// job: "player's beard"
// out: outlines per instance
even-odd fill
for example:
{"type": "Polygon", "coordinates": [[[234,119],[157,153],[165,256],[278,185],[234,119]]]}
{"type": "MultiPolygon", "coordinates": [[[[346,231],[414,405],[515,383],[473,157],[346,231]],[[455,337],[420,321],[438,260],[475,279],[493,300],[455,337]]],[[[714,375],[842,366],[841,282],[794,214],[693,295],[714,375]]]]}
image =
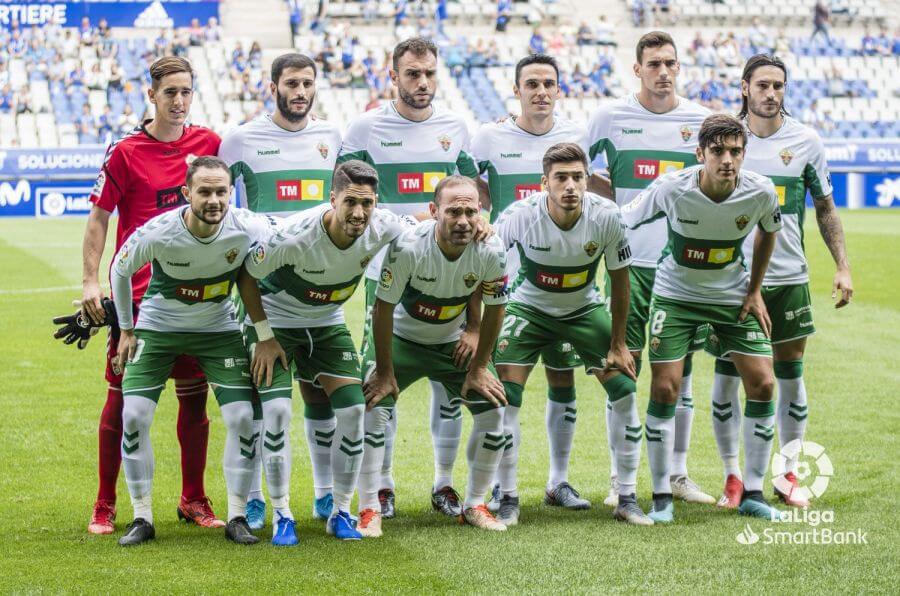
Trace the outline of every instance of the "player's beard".
{"type": "Polygon", "coordinates": [[[204,216],[204,210],[200,209],[199,211],[192,206],[191,209],[194,216],[199,220],[210,226],[216,225],[222,222],[227,211],[227,206],[223,206],[218,212],[219,214],[218,219],[214,220],[209,219],[208,217],[204,216]]]}
{"type": "Polygon", "coordinates": [[[400,100],[408,106],[415,109],[424,109],[430,106],[434,98],[435,94],[434,92],[428,94],[427,100],[416,100],[415,95],[410,93],[398,86],[398,93],[400,100]]]}
{"type": "Polygon", "coordinates": [[[783,111],[783,100],[781,103],[775,102],[777,104],[777,108],[772,114],[762,111],[761,106],[765,105],[765,101],[759,102],[754,101],[752,96],[748,96],[748,109],[753,115],[759,118],[770,119],[775,118],[783,111]]]}
{"type": "Polygon", "coordinates": [[[305,110],[301,112],[293,111],[288,100],[276,90],[275,96],[277,109],[286,120],[293,123],[301,122],[308,115],[312,108],[314,103],[315,93],[308,97],[308,102],[305,110]]]}

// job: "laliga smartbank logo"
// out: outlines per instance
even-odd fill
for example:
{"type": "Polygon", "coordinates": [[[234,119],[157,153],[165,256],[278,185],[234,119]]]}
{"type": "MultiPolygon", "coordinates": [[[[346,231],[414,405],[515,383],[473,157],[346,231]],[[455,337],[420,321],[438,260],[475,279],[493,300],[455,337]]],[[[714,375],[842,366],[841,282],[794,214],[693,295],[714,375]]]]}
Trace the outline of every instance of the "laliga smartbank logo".
{"type": "MultiPolygon", "coordinates": [[[[791,508],[783,511],[773,508],[769,521],[772,525],[756,531],[748,522],[735,538],[739,544],[749,546],[759,543],[765,545],[868,545],[868,533],[861,528],[847,530],[835,528],[835,511],[829,510],[791,508]]],[[[814,442],[795,440],[787,444],[778,452],[773,455],[771,469],[774,485],[781,492],[796,498],[809,499],[821,497],[826,491],[834,470],[824,447],[814,442]],[[797,483],[793,483],[784,476],[792,467],[797,483]]]]}

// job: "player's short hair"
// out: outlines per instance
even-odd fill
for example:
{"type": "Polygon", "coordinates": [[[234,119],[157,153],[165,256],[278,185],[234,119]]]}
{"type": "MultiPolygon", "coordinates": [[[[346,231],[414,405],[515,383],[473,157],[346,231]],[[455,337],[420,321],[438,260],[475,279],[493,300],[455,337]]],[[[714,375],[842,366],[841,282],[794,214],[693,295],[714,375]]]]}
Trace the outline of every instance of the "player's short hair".
{"type": "Polygon", "coordinates": [[[398,71],[400,58],[407,53],[411,53],[418,57],[422,57],[430,53],[436,58],[438,57],[438,50],[436,45],[431,41],[422,37],[413,37],[400,42],[396,45],[393,51],[392,62],[392,67],[394,71],[398,71]]]}
{"type": "Polygon", "coordinates": [[[587,156],[581,147],[574,143],[558,143],[551,146],[544,155],[542,161],[543,174],[548,177],[551,169],[554,164],[563,163],[580,162],[583,166],[586,173],[588,169],[588,161],[587,156]]]}
{"type": "Polygon", "coordinates": [[[471,186],[476,192],[476,203],[478,200],[478,187],[473,179],[459,174],[456,174],[447,176],[439,181],[435,188],[433,202],[439,206],[444,189],[455,186],[471,186]]]}
{"type": "Polygon", "coordinates": [[[149,68],[149,72],[151,77],[151,85],[152,89],[156,90],[164,77],[173,74],[185,72],[191,75],[192,85],[194,78],[194,72],[189,61],[183,57],[175,56],[165,56],[154,61],[149,68]]]}
{"type": "Polygon", "coordinates": [[[559,79],[559,67],[555,58],[546,54],[540,53],[535,53],[521,59],[517,64],[515,70],[515,83],[518,87],[521,73],[524,67],[534,64],[544,64],[552,66],[556,73],[557,82],[559,79]]]}
{"type": "Polygon", "coordinates": [[[232,172],[228,165],[221,159],[215,156],[201,156],[193,159],[189,164],[187,170],[185,186],[190,188],[192,180],[197,171],[202,168],[211,169],[221,169],[228,173],[229,184],[233,184],[233,177],[232,172]]]}
{"type": "Polygon", "coordinates": [[[677,58],[677,47],[671,35],[662,31],[652,31],[643,35],[639,40],[636,47],[636,57],[637,63],[642,64],[642,59],[644,48],[653,48],[662,47],[666,45],[671,45],[676,52],[676,60],[677,58]]]}
{"type": "Polygon", "coordinates": [[[279,55],[272,63],[271,68],[271,81],[277,85],[285,69],[299,69],[311,68],[315,76],[317,76],[317,68],[314,60],[303,54],[295,52],[279,55]]]}
{"type": "MultiPolygon", "coordinates": [[[[761,53],[753,56],[748,59],[743,69],[741,80],[749,84],[755,70],[761,67],[768,66],[772,66],[781,69],[784,74],[784,81],[786,86],[788,79],[788,75],[786,66],[782,60],[776,56],[769,54],[761,53]]],[[[742,119],[748,115],[749,109],[748,96],[742,95],[742,105],[738,117],[742,119]]],[[[784,115],[789,115],[783,104],[781,110],[784,115]]]]}
{"type": "Polygon", "coordinates": [[[714,114],[706,118],[703,122],[700,129],[698,137],[698,143],[701,150],[711,145],[721,144],[726,138],[733,137],[740,137],[745,148],[747,141],[747,133],[746,129],[740,120],[727,114],[714,114]]]}
{"type": "Polygon", "coordinates": [[[371,165],[359,160],[349,160],[338,165],[333,174],[332,187],[333,192],[337,194],[343,191],[351,184],[363,185],[368,186],[374,191],[377,191],[379,180],[377,172],[371,165]]]}

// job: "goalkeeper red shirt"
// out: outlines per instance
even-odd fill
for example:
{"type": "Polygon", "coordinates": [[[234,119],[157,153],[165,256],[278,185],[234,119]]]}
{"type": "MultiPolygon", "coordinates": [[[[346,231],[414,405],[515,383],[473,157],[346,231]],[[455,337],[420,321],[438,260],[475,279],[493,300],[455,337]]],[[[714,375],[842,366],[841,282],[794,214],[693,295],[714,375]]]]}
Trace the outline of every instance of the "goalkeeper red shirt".
{"type": "MultiPolygon", "coordinates": [[[[134,230],[155,216],[187,203],[180,189],[184,185],[189,158],[217,155],[221,141],[218,135],[208,128],[186,124],[182,136],[174,142],[161,142],[146,131],[147,120],[124,137],[110,146],[90,198],[95,205],[111,213],[118,208],[118,222],[115,247],[116,253],[134,230]]],[[[132,277],[133,300],[139,302],[151,280],[149,263],[132,277]]]]}

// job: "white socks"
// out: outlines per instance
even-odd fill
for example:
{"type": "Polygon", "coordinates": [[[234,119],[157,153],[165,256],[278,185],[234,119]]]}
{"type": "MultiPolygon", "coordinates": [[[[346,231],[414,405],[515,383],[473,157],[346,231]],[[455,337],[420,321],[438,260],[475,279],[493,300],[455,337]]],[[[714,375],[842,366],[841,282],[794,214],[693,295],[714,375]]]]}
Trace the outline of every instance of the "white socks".
{"type": "Polygon", "coordinates": [[[473,508],[484,503],[485,496],[490,488],[506,443],[505,437],[503,433],[503,424],[504,408],[495,408],[473,415],[473,426],[467,447],[467,457],[469,469],[468,481],[465,495],[464,508],[473,508]]]}
{"type": "MultiPolygon", "coordinates": [[[[803,441],[807,422],[808,409],[805,385],[802,375],[803,371],[803,361],[791,361],[789,362],[774,362],[774,368],[778,392],[777,413],[776,417],[779,437],[779,444],[782,449],[790,442],[796,440],[803,441]]],[[[798,451],[785,462],[785,471],[795,472],[798,451]]]]}
{"type": "Polygon", "coordinates": [[[359,504],[359,510],[370,509],[380,512],[380,505],[378,499],[385,448],[385,430],[394,408],[390,407],[375,407],[364,414],[364,450],[361,468],[358,480],[359,504]]]}
{"type": "Polygon", "coordinates": [[[254,459],[256,455],[258,437],[253,434],[253,410],[250,401],[236,401],[220,406],[226,430],[226,436],[223,461],[223,467],[228,498],[228,521],[240,516],[246,516],[246,503],[253,477],[254,459]]]}
{"type": "MultiPolygon", "coordinates": [[[[568,480],[568,471],[570,456],[575,434],[575,426],[577,414],[576,402],[574,398],[574,388],[567,388],[570,392],[572,397],[571,401],[563,402],[548,399],[545,418],[550,454],[550,467],[547,486],[548,490],[568,480]]],[[[551,388],[549,392],[558,391],[551,388]]]]}
{"type": "Polygon", "coordinates": [[[773,401],[764,402],[754,401],[747,399],[743,424],[743,437],[745,457],[745,470],[743,482],[745,491],[761,491],[763,487],[763,479],[768,468],[771,453],[772,441],[775,432],[774,425],[775,414],[773,401]]]}
{"type": "Polygon", "coordinates": [[[733,366],[730,362],[716,360],[712,391],[712,423],[713,431],[720,457],[723,463],[725,476],[734,475],[738,478],[742,477],[739,464],[740,438],[741,428],[741,407],[739,397],[739,392],[741,380],[733,366]]]}
{"type": "Polygon", "coordinates": [[[661,404],[650,399],[648,406],[645,429],[647,443],[648,461],[651,475],[653,494],[672,494],[670,479],[675,427],[675,404],[661,404]]]}
{"type": "Polygon", "coordinates": [[[279,513],[282,517],[294,519],[289,507],[289,499],[292,455],[290,439],[290,430],[292,414],[292,399],[281,397],[262,402],[263,418],[263,430],[261,439],[263,464],[265,470],[268,489],[273,509],[273,520],[278,518],[274,515],[279,513]]]}
{"type": "Polygon", "coordinates": [[[259,437],[258,442],[256,455],[253,462],[253,474],[250,491],[248,495],[248,500],[255,500],[266,501],[262,491],[263,464],[262,449],[262,439],[264,424],[263,418],[253,419],[253,433],[259,437]]]}
{"type": "Polygon", "coordinates": [[[687,461],[694,412],[692,394],[692,374],[682,377],[681,385],[675,411],[675,429],[671,473],[673,477],[688,476],[687,461]]]}
{"type": "Polygon", "coordinates": [[[610,422],[608,432],[615,444],[613,468],[618,478],[619,488],[619,494],[625,496],[636,494],[637,473],[640,459],[641,435],[642,427],[639,419],[635,393],[631,393],[613,402],[609,402],[611,406],[608,410],[610,422]]]}
{"type": "Polygon", "coordinates": [[[143,518],[152,524],[153,520],[151,502],[154,468],[154,457],[149,432],[157,404],[153,400],[137,395],[125,395],[123,411],[123,437],[121,446],[122,462],[126,481],[134,510],[134,518],[143,518]]]}
{"type": "MultiPolygon", "coordinates": [[[[360,470],[362,466],[364,449],[363,444],[365,405],[358,404],[345,407],[335,407],[334,411],[336,419],[336,438],[332,447],[334,512],[340,511],[349,512],[351,499],[358,480],[360,470]]],[[[361,400],[362,396],[360,385],[348,385],[337,390],[348,392],[358,392],[361,400]]]]}
{"type": "Polygon", "coordinates": [[[434,475],[433,492],[447,486],[452,486],[453,478],[453,469],[461,439],[462,429],[461,398],[451,400],[444,386],[439,382],[429,380],[431,391],[431,401],[430,424],[434,455],[434,475]]]}
{"type": "Polygon", "coordinates": [[[518,452],[521,439],[519,416],[521,408],[513,405],[507,405],[503,410],[503,416],[502,431],[506,442],[498,466],[496,477],[503,495],[518,497],[517,484],[518,452]]]}
{"type": "Polygon", "coordinates": [[[392,471],[393,449],[397,431],[397,419],[398,411],[396,406],[390,408],[390,417],[386,424],[384,431],[385,435],[384,455],[380,474],[381,478],[380,483],[380,489],[388,489],[393,490],[395,487],[392,471]]]}
{"type": "Polygon", "coordinates": [[[333,488],[332,459],[332,446],[334,439],[336,424],[336,419],[330,404],[305,404],[304,426],[310,457],[315,498],[319,499],[332,492],[333,488]]]}

